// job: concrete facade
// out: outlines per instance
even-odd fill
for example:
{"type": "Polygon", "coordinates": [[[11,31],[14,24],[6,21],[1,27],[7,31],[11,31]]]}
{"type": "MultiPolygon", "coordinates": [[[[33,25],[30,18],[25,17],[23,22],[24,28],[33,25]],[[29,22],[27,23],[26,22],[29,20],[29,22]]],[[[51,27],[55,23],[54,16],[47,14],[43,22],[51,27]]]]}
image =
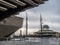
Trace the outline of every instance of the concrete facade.
{"type": "Polygon", "coordinates": [[[23,22],[23,18],[14,16],[9,17],[7,18],[2,21],[0,21],[0,37],[8,36],[12,34],[14,32],[18,30],[18,29],[22,27],[23,22]]]}
{"type": "Polygon", "coordinates": [[[46,0],[0,0],[0,21],[4,19],[5,18],[10,17],[10,16],[19,12],[24,11],[28,9],[36,7],[40,5],[40,4],[44,4],[45,1],[48,1],[46,0]]]}

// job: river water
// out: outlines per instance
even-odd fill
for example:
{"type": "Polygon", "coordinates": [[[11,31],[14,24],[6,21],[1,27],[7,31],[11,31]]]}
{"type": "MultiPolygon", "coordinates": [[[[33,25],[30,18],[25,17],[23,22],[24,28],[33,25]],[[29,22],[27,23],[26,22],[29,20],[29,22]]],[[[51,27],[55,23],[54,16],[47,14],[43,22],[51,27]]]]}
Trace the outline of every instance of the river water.
{"type": "Polygon", "coordinates": [[[16,40],[4,41],[0,41],[0,45],[60,45],[60,38],[52,38],[54,37],[50,38],[44,38],[46,37],[42,38],[32,38],[24,39],[16,40]]]}

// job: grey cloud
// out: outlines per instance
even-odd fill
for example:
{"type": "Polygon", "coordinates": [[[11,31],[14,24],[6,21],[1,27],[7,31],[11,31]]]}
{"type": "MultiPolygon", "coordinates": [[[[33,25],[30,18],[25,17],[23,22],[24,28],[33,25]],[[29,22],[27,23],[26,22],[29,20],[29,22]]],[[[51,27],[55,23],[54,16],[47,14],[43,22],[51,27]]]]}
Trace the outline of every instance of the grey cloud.
{"type": "Polygon", "coordinates": [[[58,11],[60,11],[60,7],[59,3],[60,5],[60,0],[50,0],[45,3],[46,4],[41,5],[38,7],[34,9],[30,9],[35,12],[40,12],[38,13],[45,11],[43,12],[48,11],[54,12],[58,14],[58,11]]]}
{"type": "Polygon", "coordinates": [[[50,27],[52,31],[53,30],[59,32],[60,32],[60,27],[50,27]]]}
{"type": "MultiPolygon", "coordinates": [[[[39,24],[40,20],[39,22],[40,18],[40,12],[43,18],[43,22],[48,22],[46,23],[50,22],[52,24],[56,23],[57,25],[59,23],[60,24],[60,7],[59,3],[60,5],[60,0],[50,0],[46,2],[46,3],[39,6],[33,9],[30,9],[28,15],[28,19],[29,21],[27,22],[31,23],[29,25],[30,30],[31,29],[35,28],[33,29],[39,29],[39,24]]],[[[23,13],[22,12],[20,16],[24,18],[24,26],[23,27],[25,28],[26,15],[26,12],[23,13]]],[[[54,26],[54,28],[52,25],[51,29],[55,30],[59,30],[60,28],[60,26],[59,27],[57,26],[58,27],[54,26]]]]}

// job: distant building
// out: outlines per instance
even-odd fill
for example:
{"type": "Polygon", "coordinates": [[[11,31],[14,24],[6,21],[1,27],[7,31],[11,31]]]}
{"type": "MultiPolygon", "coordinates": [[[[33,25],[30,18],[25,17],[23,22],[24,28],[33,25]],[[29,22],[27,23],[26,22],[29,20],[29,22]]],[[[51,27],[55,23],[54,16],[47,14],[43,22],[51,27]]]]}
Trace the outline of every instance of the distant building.
{"type": "Polygon", "coordinates": [[[52,31],[54,30],[49,30],[49,26],[48,25],[44,25],[43,28],[42,33],[40,29],[39,31],[32,33],[35,35],[45,37],[60,37],[60,33],[58,32],[52,31]]]}
{"type": "Polygon", "coordinates": [[[60,37],[60,33],[59,32],[55,32],[51,30],[43,30],[42,33],[40,29],[38,32],[34,32],[33,34],[38,36],[47,37],[60,37]]]}
{"type": "Polygon", "coordinates": [[[43,30],[49,30],[49,26],[47,25],[43,25],[43,30]]]}

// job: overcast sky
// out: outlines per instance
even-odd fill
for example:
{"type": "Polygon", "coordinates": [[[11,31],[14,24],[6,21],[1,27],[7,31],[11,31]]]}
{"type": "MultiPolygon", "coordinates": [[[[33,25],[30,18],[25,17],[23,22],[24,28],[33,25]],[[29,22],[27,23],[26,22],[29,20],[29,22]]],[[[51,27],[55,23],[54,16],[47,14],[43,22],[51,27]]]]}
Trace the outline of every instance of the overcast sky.
{"type": "Polygon", "coordinates": [[[60,33],[60,0],[50,0],[46,2],[44,3],[46,4],[42,4],[37,7],[33,8],[28,10],[20,13],[19,16],[24,18],[24,21],[22,29],[24,33],[25,31],[25,21],[26,13],[27,11],[28,17],[28,22],[29,28],[29,32],[33,32],[39,30],[40,25],[39,27],[40,23],[39,25],[40,21],[39,23],[40,17],[40,13],[42,16],[43,20],[43,24],[45,24],[49,25],[50,29],[55,31],[59,31],[60,33]]]}

